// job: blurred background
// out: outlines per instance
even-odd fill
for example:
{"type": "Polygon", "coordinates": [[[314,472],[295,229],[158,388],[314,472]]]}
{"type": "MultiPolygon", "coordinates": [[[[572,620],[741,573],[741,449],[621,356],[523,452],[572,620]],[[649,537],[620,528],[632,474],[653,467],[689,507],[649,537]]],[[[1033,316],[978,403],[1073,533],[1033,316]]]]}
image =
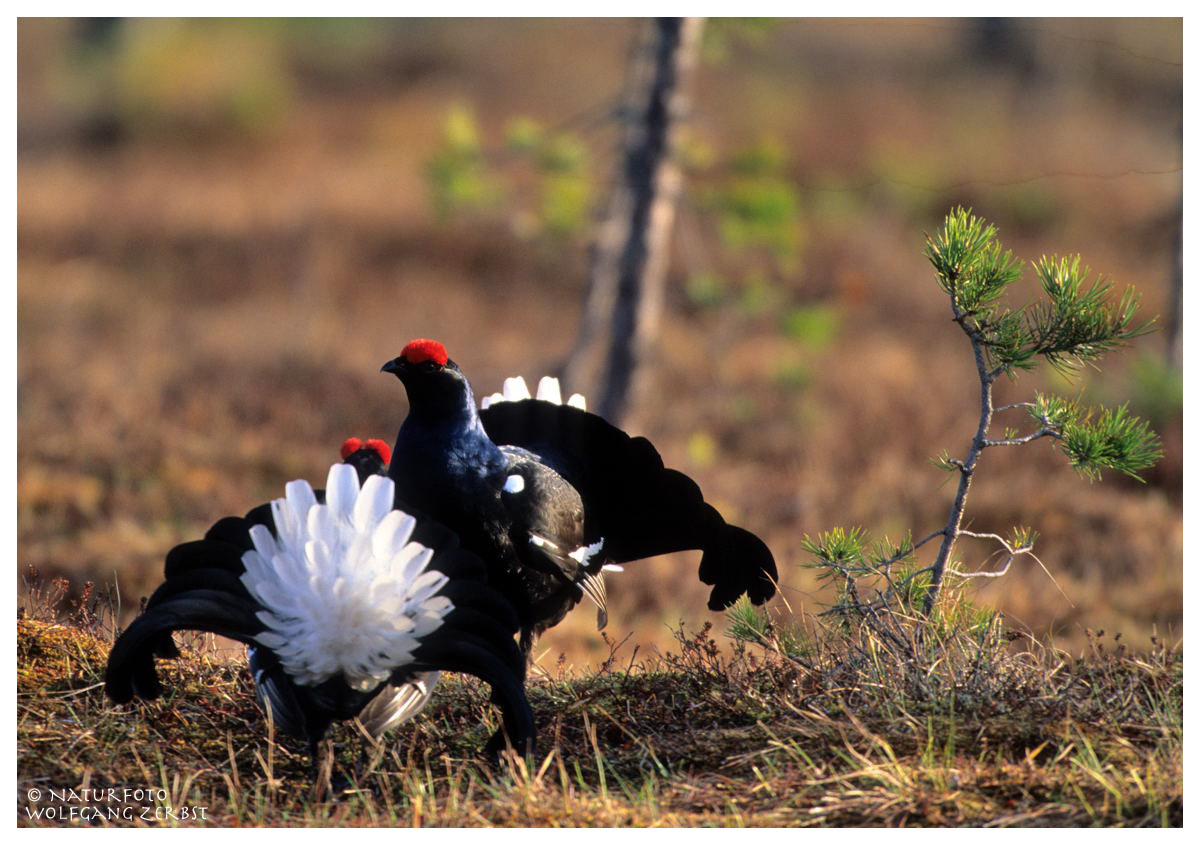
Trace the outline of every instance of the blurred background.
{"type": "MultiPolygon", "coordinates": [[[[518,372],[531,380],[560,366],[575,337],[586,293],[589,247],[613,182],[621,136],[620,107],[631,51],[645,20],[20,20],[18,27],[18,593],[65,576],[76,598],[87,581],[119,587],[124,621],[160,580],[163,554],[220,518],[275,496],[290,478],[322,479],[345,436],[392,438],[407,409],[401,386],[377,369],[416,335],[442,340],[482,394],[518,372]]],[[[794,613],[819,613],[823,597],[800,549],[805,534],[859,524],[878,537],[924,536],[944,524],[954,487],[928,460],[943,450],[964,455],[979,413],[973,358],[920,251],[952,205],[972,206],[1020,258],[1079,253],[1095,272],[1138,289],[1160,329],[1069,382],[1047,369],[997,387],[1001,405],[1049,388],[1094,403],[1128,403],[1162,435],[1165,458],[1139,482],[1110,475],[1094,484],[1078,476],[1048,441],[985,454],[967,511],[971,529],[988,532],[1028,524],[1042,533],[1036,550],[1058,585],[1028,559],[979,589],[976,597],[1052,643],[1077,652],[1088,628],[1119,632],[1134,646],[1182,637],[1182,395],[1179,310],[1182,183],[1182,26],[1180,20],[822,20],[711,20],[706,26],[678,151],[685,185],[673,234],[658,348],[627,429],[650,437],[669,464],[691,474],[726,517],[764,536],[779,560],[784,598],[794,613]]],[[[670,644],[672,626],[725,622],[707,609],[693,554],[630,565],[610,582],[610,637],[647,652],[670,644]]],[[[610,653],[584,607],[542,640],[541,664],[592,665],[610,653]]],[[[996,564],[991,547],[960,545],[962,567],[996,564]]],[[[1031,277],[1013,294],[1018,306],[1038,293],[1031,277]]]]}

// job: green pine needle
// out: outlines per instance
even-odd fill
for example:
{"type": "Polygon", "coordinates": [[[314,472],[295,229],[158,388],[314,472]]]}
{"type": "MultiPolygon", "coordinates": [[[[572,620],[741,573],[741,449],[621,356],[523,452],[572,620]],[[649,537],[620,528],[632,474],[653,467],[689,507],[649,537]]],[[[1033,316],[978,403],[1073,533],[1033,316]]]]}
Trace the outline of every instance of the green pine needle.
{"type": "Polygon", "coordinates": [[[1008,542],[1011,547],[1016,550],[1031,550],[1039,536],[1039,532],[1027,526],[1014,526],[1011,530],[1010,536],[1008,542]]]}
{"type": "Polygon", "coordinates": [[[1155,464],[1162,456],[1161,442],[1147,422],[1129,414],[1127,404],[1114,409],[1100,408],[1093,422],[1091,410],[1083,417],[1065,425],[1062,432],[1063,446],[1072,466],[1092,480],[1100,479],[1102,469],[1114,469],[1140,481],[1144,481],[1137,473],[1155,464]]]}
{"type": "Polygon", "coordinates": [[[828,531],[819,533],[814,539],[805,534],[801,544],[805,550],[816,557],[815,566],[825,566],[829,564],[838,564],[845,567],[862,567],[863,547],[867,537],[865,530],[860,527],[845,528],[835,527],[828,531]]]}
{"type": "Polygon", "coordinates": [[[935,238],[928,237],[924,254],[934,267],[943,290],[953,297],[958,307],[965,315],[982,317],[990,314],[1008,286],[1021,277],[1022,263],[996,241],[996,228],[958,206],[947,216],[942,232],[935,238]]]}
{"type": "Polygon", "coordinates": [[[726,611],[726,617],[728,624],[727,634],[736,641],[774,645],[782,654],[799,657],[812,650],[802,629],[797,624],[778,624],[772,620],[770,612],[764,607],[757,607],[751,604],[744,596],[726,611]]]}
{"type": "Polygon", "coordinates": [[[1140,296],[1131,288],[1127,289],[1115,307],[1108,302],[1112,284],[1099,277],[1090,287],[1084,287],[1091,270],[1081,264],[1080,256],[1064,257],[1042,257],[1034,266],[1049,301],[1036,304],[1027,310],[1026,328],[1031,339],[1027,352],[1031,356],[1040,355],[1061,372],[1071,374],[1085,364],[1093,362],[1133,338],[1151,332],[1153,320],[1134,325],[1133,320],[1140,303],[1140,296]]]}
{"type": "Polygon", "coordinates": [[[980,323],[979,329],[990,366],[999,366],[1008,376],[1013,376],[1016,370],[1031,370],[1035,365],[1035,353],[1031,348],[1032,339],[1026,327],[1026,312],[1024,308],[1016,311],[1007,310],[1000,314],[980,323]]]}

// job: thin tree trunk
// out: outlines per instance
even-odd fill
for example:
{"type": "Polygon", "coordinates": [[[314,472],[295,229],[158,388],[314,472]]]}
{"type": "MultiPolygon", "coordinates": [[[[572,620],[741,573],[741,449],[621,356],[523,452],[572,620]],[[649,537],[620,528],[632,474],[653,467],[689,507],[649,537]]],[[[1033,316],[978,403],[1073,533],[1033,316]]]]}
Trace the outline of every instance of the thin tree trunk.
{"type": "Polygon", "coordinates": [[[682,180],[672,154],[676,126],[686,107],[685,82],[695,61],[703,18],[666,18],[654,20],[652,39],[634,58],[620,177],[593,248],[587,304],[576,344],[564,367],[564,379],[571,389],[585,388],[597,396],[596,411],[619,425],[635,398],[641,381],[641,364],[656,335],[661,310],[670,233],[682,180]]]}
{"type": "Polygon", "coordinates": [[[1165,323],[1166,347],[1166,363],[1178,369],[1182,368],[1181,324],[1183,275],[1182,234],[1182,197],[1176,217],[1171,247],[1172,253],[1172,264],[1169,282],[1171,289],[1168,314],[1165,323]]]}

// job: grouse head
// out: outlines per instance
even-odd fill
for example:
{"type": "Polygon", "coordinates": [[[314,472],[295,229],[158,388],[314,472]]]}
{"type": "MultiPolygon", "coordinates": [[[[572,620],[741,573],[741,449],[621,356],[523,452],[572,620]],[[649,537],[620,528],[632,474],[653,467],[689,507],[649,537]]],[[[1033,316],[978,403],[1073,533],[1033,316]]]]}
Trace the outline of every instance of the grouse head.
{"type": "Polygon", "coordinates": [[[441,417],[461,411],[468,405],[474,405],[468,382],[457,364],[449,358],[444,346],[438,341],[421,338],[410,341],[403,349],[400,355],[384,364],[380,371],[394,374],[404,384],[410,404],[411,413],[420,416],[441,417]]]}
{"type": "Polygon", "coordinates": [[[386,466],[390,460],[391,449],[387,443],[378,439],[369,439],[365,441],[356,437],[350,437],[343,442],[340,452],[342,460],[355,468],[361,483],[365,483],[370,476],[376,474],[383,474],[386,466]]]}

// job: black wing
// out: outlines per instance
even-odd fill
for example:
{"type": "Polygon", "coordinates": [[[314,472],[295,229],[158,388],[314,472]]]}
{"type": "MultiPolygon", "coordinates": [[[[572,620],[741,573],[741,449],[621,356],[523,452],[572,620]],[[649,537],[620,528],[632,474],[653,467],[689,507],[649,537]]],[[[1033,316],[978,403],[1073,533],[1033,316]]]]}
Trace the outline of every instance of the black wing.
{"type": "Polygon", "coordinates": [[[714,507],[705,502],[697,484],[683,473],[666,468],[652,444],[643,437],[632,437],[596,415],[572,407],[539,400],[494,403],[479,413],[487,434],[495,443],[522,447],[533,452],[565,478],[581,495],[586,516],[585,540],[588,544],[604,538],[604,557],[618,563],[691,548],[704,550],[698,573],[702,582],[712,586],[708,606],[715,611],[728,607],[744,593],[757,605],[774,595],[778,573],[772,553],[755,534],[726,523],[714,507]]]}
{"type": "Polygon", "coordinates": [[[584,506],[579,493],[566,479],[528,450],[506,446],[501,448],[508,460],[506,485],[519,478],[520,490],[513,490],[506,486],[501,495],[501,500],[510,520],[510,538],[522,560],[537,570],[574,584],[585,577],[581,561],[569,555],[584,545],[584,506]]]}

